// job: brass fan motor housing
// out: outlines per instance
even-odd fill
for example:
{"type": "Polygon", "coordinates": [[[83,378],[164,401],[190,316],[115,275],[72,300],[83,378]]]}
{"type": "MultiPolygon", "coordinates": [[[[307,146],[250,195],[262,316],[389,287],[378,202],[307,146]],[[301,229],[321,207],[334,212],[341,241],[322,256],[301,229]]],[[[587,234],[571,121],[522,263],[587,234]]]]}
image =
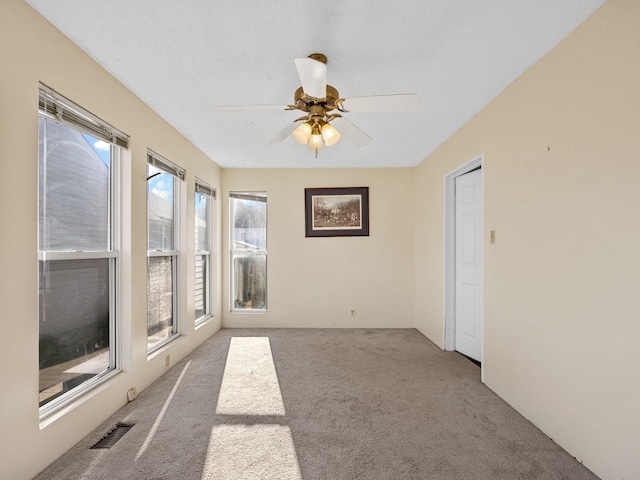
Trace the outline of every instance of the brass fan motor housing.
{"type": "Polygon", "coordinates": [[[299,87],[294,94],[294,105],[299,109],[305,111],[309,111],[309,106],[316,104],[322,104],[326,107],[325,110],[328,111],[333,110],[336,106],[336,101],[340,99],[338,90],[332,86],[326,84],[326,94],[325,99],[317,99],[308,96],[303,92],[303,87],[299,87]]]}

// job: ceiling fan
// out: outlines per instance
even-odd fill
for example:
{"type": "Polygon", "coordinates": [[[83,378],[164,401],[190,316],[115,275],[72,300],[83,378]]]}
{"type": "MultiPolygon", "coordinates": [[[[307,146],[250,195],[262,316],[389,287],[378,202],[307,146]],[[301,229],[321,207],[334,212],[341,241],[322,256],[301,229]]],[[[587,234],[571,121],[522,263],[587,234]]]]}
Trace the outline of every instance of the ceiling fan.
{"type": "Polygon", "coordinates": [[[306,113],[278,133],[269,143],[273,144],[281,142],[290,135],[300,144],[305,144],[317,155],[324,145],[333,146],[343,137],[358,148],[370,143],[372,139],[354,124],[342,116],[342,113],[353,112],[392,112],[413,111],[419,108],[420,100],[417,94],[397,94],[340,98],[338,90],[326,83],[326,55],[315,53],[306,58],[295,58],[295,64],[302,85],[294,92],[294,103],[289,105],[230,105],[214,107],[216,111],[279,110],[299,110],[306,113]]]}

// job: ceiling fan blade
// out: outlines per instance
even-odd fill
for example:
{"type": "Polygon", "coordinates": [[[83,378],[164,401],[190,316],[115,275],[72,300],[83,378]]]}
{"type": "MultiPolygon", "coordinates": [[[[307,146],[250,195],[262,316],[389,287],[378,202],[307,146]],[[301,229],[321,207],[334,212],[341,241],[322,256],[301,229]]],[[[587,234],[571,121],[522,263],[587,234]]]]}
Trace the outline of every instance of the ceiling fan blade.
{"type": "Polygon", "coordinates": [[[274,144],[282,142],[285,139],[301,124],[293,122],[280,131],[279,133],[268,142],[268,144],[274,144]]]}
{"type": "Polygon", "coordinates": [[[311,97],[320,98],[326,98],[326,64],[311,58],[296,58],[295,63],[304,93],[311,97]]]}
{"type": "Polygon", "coordinates": [[[356,147],[361,147],[369,144],[373,139],[347,119],[340,117],[332,121],[331,124],[341,133],[342,137],[352,144],[356,147]]]}
{"type": "Polygon", "coordinates": [[[388,95],[367,96],[359,97],[351,97],[344,100],[342,106],[346,111],[355,112],[396,112],[413,111],[418,110],[421,103],[419,96],[416,94],[392,94],[388,95]]]}
{"type": "Polygon", "coordinates": [[[214,111],[226,112],[229,111],[242,111],[275,110],[286,110],[288,106],[286,105],[264,104],[259,105],[226,105],[218,106],[214,107],[214,111]]]}

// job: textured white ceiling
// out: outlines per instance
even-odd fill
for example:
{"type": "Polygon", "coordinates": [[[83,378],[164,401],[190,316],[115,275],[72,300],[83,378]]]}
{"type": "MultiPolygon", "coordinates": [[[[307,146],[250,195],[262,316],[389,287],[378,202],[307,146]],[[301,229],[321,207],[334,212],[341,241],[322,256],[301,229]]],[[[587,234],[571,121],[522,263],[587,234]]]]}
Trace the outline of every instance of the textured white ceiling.
{"type": "Polygon", "coordinates": [[[222,167],[398,167],[415,166],[596,10],[606,0],[398,0],[394,2],[327,0],[318,3],[304,0],[273,0],[267,3],[245,0],[25,0],[222,167]],[[289,138],[277,145],[266,144],[274,135],[300,115],[297,111],[216,112],[214,106],[232,104],[291,104],[295,89],[300,85],[293,60],[319,51],[328,57],[327,80],[345,97],[398,93],[417,93],[423,102],[418,113],[349,113],[344,115],[373,138],[371,144],[357,149],[344,140],[320,152],[316,160],[313,153],[289,138]]]}

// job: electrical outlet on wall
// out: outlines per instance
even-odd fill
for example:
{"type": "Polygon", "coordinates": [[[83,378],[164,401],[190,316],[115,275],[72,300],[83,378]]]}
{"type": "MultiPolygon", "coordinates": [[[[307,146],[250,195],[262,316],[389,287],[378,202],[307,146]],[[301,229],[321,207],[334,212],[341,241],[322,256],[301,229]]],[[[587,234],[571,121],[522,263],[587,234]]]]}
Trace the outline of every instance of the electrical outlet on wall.
{"type": "Polygon", "coordinates": [[[127,393],[127,398],[130,403],[132,401],[137,397],[138,393],[135,387],[133,387],[129,389],[127,393]]]}
{"type": "Polygon", "coordinates": [[[354,308],[350,308],[349,311],[349,317],[353,318],[356,317],[356,309],[354,308]]]}

